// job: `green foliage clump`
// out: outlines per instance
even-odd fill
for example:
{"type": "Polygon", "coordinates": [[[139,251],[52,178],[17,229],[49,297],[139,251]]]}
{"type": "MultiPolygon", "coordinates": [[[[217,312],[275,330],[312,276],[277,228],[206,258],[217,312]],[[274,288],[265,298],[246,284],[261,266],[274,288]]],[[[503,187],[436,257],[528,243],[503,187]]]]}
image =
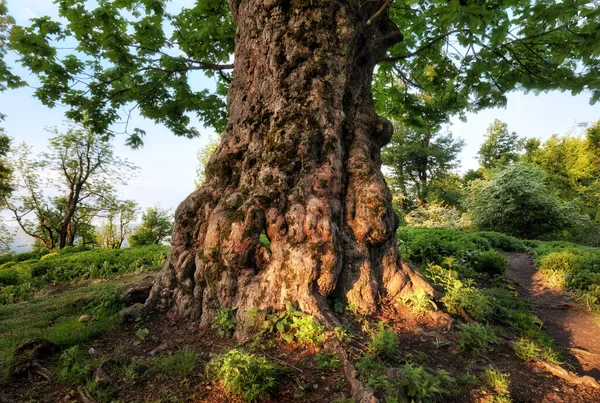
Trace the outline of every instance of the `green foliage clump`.
{"type": "Polygon", "coordinates": [[[499,340],[496,334],[496,330],[491,327],[490,326],[474,322],[472,323],[462,324],[457,326],[460,331],[459,341],[458,346],[460,350],[472,352],[478,354],[484,353],[493,350],[493,345],[499,342],[499,340]]]}
{"type": "Polygon", "coordinates": [[[190,346],[186,345],[179,350],[171,354],[160,357],[153,363],[151,367],[153,372],[160,376],[166,375],[188,377],[194,374],[198,367],[199,361],[199,356],[190,346]]]}
{"type": "Polygon", "coordinates": [[[60,357],[59,363],[60,362],[57,374],[59,379],[67,381],[74,384],[85,384],[89,377],[94,365],[94,361],[87,351],[78,345],[76,345],[63,351],[60,357]]]}
{"type": "Polygon", "coordinates": [[[511,403],[509,388],[510,383],[509,378],[510,374],[506,373],[502,373],[501,371],[489,368],[487,368],[484,373],[483,378],[486,383],[496,394],[492,401],[496,403],[511,403]]]}
{"type": "Polygon", "coordinates": [[[501,275],[505,273],[509,263],[507,259],[498,251],[493,249],[477,253],[472,257],[470,266],[478,273],[486,273],[494,275],[501,275]]]}
{"type": "Polygon", "coordinates": [[[277,371],[276,366],[263,357],[247,353],[238,349],[233,349],[225,353],[213,357],[207,366],[207,372],[224,386],[227,391],[233,395],[238,396],[247,402],[252,402],[267,397],[270,390],[275,386],[277,371]]]}
{"type": "Polygon", "coordinates": [[[441,264],[446,257],[453,256],[466,266],[472,266],[475,262],[477,254],[495,249],[510,252],[523,252],[529,249],[524,242],[508,235],[492,232],[475,232],[469,233],[447,228],[413,228],[403,227],[398,230],[398,237],[400,241],[400,252],[405,259],[416,264],[432,263],[441,264]]]}
{"type": "Polygon", "coordinates": [[[443,394],[449,392],[443,385],[455,383],[454,379],[444,370],[439,370],[432,373],[428,371],[422,366],[412,364],[408,361],[401,369],[402,377],[400,383],[408,397],[417,402],[427,401],[437,394],[443,394]]]}
{"type": "Polygon", "coordinates": [[[331,352],[327,352],[329,353],[318,354],[315,356],[315,360],[319,369],[324,369],[335,372],[343,366],[343,361],[339,354],[331,352]]]}
{"type": "Polygon", "coordinates": [[[378,330],[371,334],[371,340],[367,345],[367,347],[374,356],[384,359],[391,358],[397,353],[399,344],[399,337],[397,333],[391,329],[386,327],[383,322],[379,322],[378,326],[378,330]]]}
{"type": "Polygon", "coordinates": [[[518,163],[507,166],[496,172],[487,180],[473,181],[471,185],[467,205],[471,213],[473,226],[477,229],[501,232],[515,236],[531,239],[575,227],[584,219],[573,205],[565,204],[552,194],[544,183],[545,173],[538,168],[527,164],[518,163]]]}
{"type": "Polygon", "coordinates": [[[19,284],[20,281],[18,272],[14,269],[10,268],[6,269],[0,269],[0,286],[6,286],[15,285],[19,284]]]}
{"type": "Polygon", "coordinates": [[[230,308],[224,307],[220,307],[217,311],[215,317],[213,318],[212,329],[216,329],[219,336],[229,338],[237,325],[237,321],[235,317],[235,312],[237,309],[237,307],[230,308]]]}
{"type": "Polygon", "coordinates": [[[308,345],[313,344],[320,344],[325,341],[324,326],[314,321],[314,318],[297,309],[290,301],[286,301],[286,309],[278,313],[271,313],[254,309],[248,311],[248,319],[247,324],[251,326],[257,323],[259,324],[259,334],[273,334],[277,333],[283,340],[289,343],[296,340],[302,344],[308,345]]]}
{"type": "Polygon", "coordinates": [[[477,321],[487,320],[494,311],[494,304],[492,299],[487,296],[475,286],[474,280],[470,279],[461,280],[459,273],[455,270],[448,259],[449,266],[447,269],[439,265],[430,264],[425,268],[424,273],[429,280],[443,288],[445,295],[441,300],[444,304],[450,314],[457,315],[467,314],[477,321]]]}
{"type": "Polygon", "coordinates": [[[600,311],[600,249],[563,242],[537,242],[534,246],[534,251],[536,255],[536,263],[540,271],[552,286],[563,289],[568,289],[573,292],[576,300],[584,305],[591,311],[600,311]]]}
{"type": "Polygon", "coordinates": [[[324,343],[325,339],[325,327],[315,321],[313,316],[306,315],[301,317],[297,316],[292,317],[292,323],[289,328],[293,330],[295,339],[301,344],[306,345],[316,345],[324,343]]]}
{"type": "Polygon", "coordinates": [[[514,349],[517,356],[524,361],[534,361],[538,359],[541,353],[540,347],[534,342],[522,337],[514,343],[514,349]]]}
{"type": "Polygon", "coordinates": [[[399,300],[404,304],[409,306],[415,314],[420,315],[424,314],[432,309],[437,311],[437,306],[430,296],[422,289],[418,289],[415,293],[408,295],[402,296],[399,300]]]}
{"type": "Polygon", "coordinates": [[[356,365],[358,372],[368,385],[375,389],[383,392],[385,402],[399,402],[402,396],[406,396],[415,402],[422,402],[431,401],[438,394],[448,394],[448,386],[456,382],[445,370],[429,371],[420,365],[416,365],[407,361],[403,367],[390,371],[376,356],[370,353],[365,355],[356,365]]]}

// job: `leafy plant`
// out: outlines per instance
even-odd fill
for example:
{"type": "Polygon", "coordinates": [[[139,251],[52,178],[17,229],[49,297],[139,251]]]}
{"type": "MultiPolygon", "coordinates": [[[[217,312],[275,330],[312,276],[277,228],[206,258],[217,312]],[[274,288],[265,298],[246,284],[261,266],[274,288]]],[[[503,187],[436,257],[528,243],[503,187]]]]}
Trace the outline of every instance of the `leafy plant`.
{"type": "Polygon", "coordinates": [[[233,349],[225,353],[213,357],[207,366],[207,372],[216,379],[232,394],[241,397],[244,401],[251,402],[268,397],[268,392],[275,386],[277,371],[275,365],[271,363],[262,357],[247,353],[238,349],[233,349]]]}
{"type": "Polygon", "coordinates": [[[403,296],[399,299],[404,305],[409,305],[414,313],[418,315],[422,315],[432,309],[437,311],[437,306],[430,296],[422,289],[418,289],[415,293],[408,295],[403,296]]]}
{"type": "Polygon", "coordinates": [[[146,328],[139,328],[135,333],[138,338],[143,341],[145,341],[149,334],[149,330],[146,328]]]}
{"type": "Polygon", "coordinates": [[[320,354],[315,355],[315,360],[319,369],[324,369],[329,370],[335,372],[343,365],[343,361],[339,354],[331,352],[320,354]]]}
{"type": "Polygon", "coordinates": [[[510,374],[499,371],[491,368],[487,368],[484,373],[483,378],[485,382],[486,382],[497,395],[494,400],[495,402],[500,403],[507,403],[511,401],[510,398],[509,386],[510,384],[509,378],[510,374]]]}
{"type": "Polygon", "coordinates": [[[315,321],[313,316],[306,315],[301,317],[295,316],[292,317],[292,323],[290,327],[296,340],[300,343],[306,345],[322,344],[325,340],[325,327],[315,321]]]}
{"type": "Polygon", "coordinates": [[[483,325],[475,322],[473,323],[462,324],[457,326],[460,331],[461,331],[458,345],[459,349],[476,353],[482,353],[493,350],[493,345],[499,341],[497,337],[494,329],[487,325],[483,325]]]}
{"type": "Polygon", "coordinates": [[[94,366],[94,362],[89,354],[79,346],[76,345],[63,351],[59,360],[58,378],[76,384],[83,384],[87,381],[94,366]]]}
{"type": "Polygon", "coordinates": [[[403,376],[400,382],[407,396],[417,402],[423,401],[424,399],[431,398],[433,395],[447,392],[442,385],[456,382],[446,371],[440,370],[433,373],[428,372],[423,366],[414,365],[408,361],[401,369],[403,376]]]}
{"type": "Polygon", "coordinates": [[[235,329],[237,322],[235,315],[235,311],[239,308],[235,307],[231,308],[224,307],[220,307],[217,311],[213,320],[212,329],[217,330],[217,333],[222,337],[227,338],[231,337],[232,333],[235,329]]]}
{"type": "Polygon", "coordinates": [[[291,342],[295,339],[304,344],[318,344],[324,342],[324,327],[314,321],[314,318],[297,309],[290,301],[287,301],[285,310],[278,313],[271,314],[266,311],[260,311],[256,309],[250,309],[248,313],[249,318],[247,323],[251,326],[258,322],[259,324],[259,334],[269,334],[278,333],[281,338],[287,342],[291,342]],[[258,321],[264,318],[264,321],[258,321]]]}
{"type": "Polygon", "coordinates": [[[537,344],[525,338],[521,338],[514,343],[514,349],[517,356],[521,359],[525,361],[534,361],[538,359],[540,355],[541,351],[537,344]]]}
{"type": "Polygon", "coordinates": [[[352,338],[351,334],[350,334],[349,330],[344,327],[335,327],[334,329],[334,333],[336,337],[340,343],[345,343],[351,340],[352,338]]]}
{"type": "Polygon", "coordinates": [[[378,326],[378,330],[371,335],[371,340],[366,346],[373,355],[384,359],[393,357],[397,352],[399,344],[399,338],[397,333],[385,326],[384,322],[379,322],[378,326]]]}

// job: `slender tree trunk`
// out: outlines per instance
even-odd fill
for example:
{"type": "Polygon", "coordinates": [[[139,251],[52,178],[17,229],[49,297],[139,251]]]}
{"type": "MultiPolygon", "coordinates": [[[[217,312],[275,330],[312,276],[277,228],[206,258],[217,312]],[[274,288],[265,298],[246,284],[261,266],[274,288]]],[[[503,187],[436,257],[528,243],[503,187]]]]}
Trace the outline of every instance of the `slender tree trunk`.
{"type": "Polygon", "coordinates": [[[326,298],[340,298],[366,312],[376,312],[381,298],[391,298],[421,287],[432,290],[422,278],[401,262],[396,243],[397,217],[392,209],[391,196],[380,170],[380,148],[390,140],[393,130],[391,123],[375,114],[372,102],[371,84],[374,67],[388,48],[403,37],[384,11],[370,25],[366,22],[384,5],[384,1],[358,2],[347,0],[230,0],[230,7],[237,24],[234,77],[228,97],[230,117],[220,145],[206,166],[206,182],[177,208],[171,249],[163,272],[153,290],[147,306],[169,309],[179,316],[201,321],[201,325],[209,325],[216,309],[221,306],[238,307],[238,321],[243,324],[248,308],[281,308],[287,300],[298,302],[301,309],[326,320],[328,313],[326,298]],[[270,239],[270,249],[258,241],[263,232],[270,239]]]}

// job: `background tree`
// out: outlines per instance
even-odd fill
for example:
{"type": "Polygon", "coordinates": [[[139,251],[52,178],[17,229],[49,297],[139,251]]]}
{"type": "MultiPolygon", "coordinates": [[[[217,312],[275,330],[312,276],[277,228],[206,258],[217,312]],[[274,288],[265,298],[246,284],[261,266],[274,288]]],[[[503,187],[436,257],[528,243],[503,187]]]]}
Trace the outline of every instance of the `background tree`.
{"type": "MultiPolygon", "coordinates": [[[[182,317],[196,319],[208,327],[218,306],[237,307],[238,323],[244,323],[249,307],[281,309],[286,300],[296,300],[302,310],[312,313],[330,326],[340,325],[327,308],[326,298],[339,298],[370,314],[378,309],[381,297],[392,299],[421,287],[433,292],[418,273],[401,264],[396,239],[397,220],[391,206],[391,196],[381,172],[380,148],[389,142],[394,128],[376,110],[411,126],[445,123],[451,115],[506,104],[505,93],[512,90],[590,90],[593,102],[600,98],[597,8],[594,1],[558,2],[520,0],[507,2],[424,1],[408,4],[390,0],[357,1],[199,0],[175,14],[160,0],[101,1],[57,0],[61,20],[39,17],[26,26],[12,29],[11,46],[20,56],[20,62],[41,80],[36,96],[47,105],[66,104],[68,116],[93,128],[93,132],[103,133],[136,106],[139,114],[165,125],[176,135],[195,136],[188,114],[194,114],[223,134],[220,145],[207,164],[205,183],[177,208],[173,241],[163,274],[157,282],[147,306],[171,309],[182,317]],[[202,70],[218,80],[213,91],[193,88],[194,71],[202,70]],[[269,252],[259,240],[266,235],[271,243],[269,252]],[[75,45],[74,52],[56,50],[75,45]]],[[[134,130],[129,137],[130,144],[139,145],[143,132],[134,130]]]]}
{"type": "Polygon", "coordinates": [[[109,200],[108,205],[103,208],[102,219],[98,230],[96,236],[101,247],[113,249],[120,249],[124,241],[128,238],[132,231],[132,223],[136,220],[139,210],[139,206],[134,200],[109,200]]]}
{"type": "Polygon", "coordinates": [[[458,166],[458,156],[464,145],[464,141],[460,139],[454,139],[450,132],[441,133],[439,129],[427,130],[407,127],[396,123],[394,132],[389,145],[384,148],[381,156],[383,165],[390,169],[389,181],[392,188],[401,194],[404,199],[413,201],[417,205],[423,205],[427,204],[433,191],[438,197],[442,198],[445,192],[449,192],[451,186],[452,178],[450,171],[458,166]]]}
{"type": "Polygon", "coordinates": [[[25,233],[35,238],[47,249],[60,248],[73,245],[78,235],[82,236],[85,228],[86,234],[91,234],[92,213],[100,209],[96,206],[106,197],[113,193],[114,185],[120,183],[124,184],[136,167],[127,161],[114,156],[111,145],[103,136],[78,127],[70,127],[66,133],[61,134],[55,129],[49,143],[49,152],[43,153],[36,159],[31,158],[31,151],[24,143],[14,152],[15,181],[13,186],[19,190],[15,197],[4,197],[6,206],[25,233]],[[58,192],[59,196],[48,196],[44,191],[53,186],[58,192]]]}
{"type": "Polygon", "coordinates": [[[142,214],[142,220],[140,225],[134,229],[128,240],[131,247],[155,244],[159,244],[169,240],[173,231],[173,215],[171,211],[167,209],[162,209],[157,206],[146,209],[142,214]]]}
{"type": "Polygon", "coordinates": [[[493,172],[489,179],[472,181],[467,204],[472,217],[472,224],[476,229],[502,232],[523,238],[530,239],[574,228],[586,221],[586,217],[580,215],[577,208],[572,204],[565,203],[551,193],[544,181],[547,174],[539,168],[522,163],[516,163],[499,169],[493,172]]]}
{"type": "Polygon", "coordinates": [[[204,183],[205,179],[205,170],[211,156],[215,151],[219,145],[220,139],[218,138],[212,138],[206,146],[199,150],[197,156],[198,160],[198,164],[196,170],[196,176],[195,185],[197,189],[204,183]]]}
{"type": "Polygon", "coordinates": [[[482,167],[487,169],[501,167],[518,161],[520,156],[520,150],[524,147],[518,136],[515,132],[509,132],[507,124],[495,118],[493,123],[488,127],[484,142],[478,152],[478,159],[482,167]]]}
{"type": "Polygon", "coordinates": [[[600,150],[596,133],[600,127],[600,121],[589,126],[584,135],[568,134],[563,136],[553,135],[542,144],[538,144],[527,156],[527,160],[540,167],[549,174],[546,180],[547,185],[554,195],[565,201],[571,201],[578,206],[580,212],[590,217],[591,221],[595,223],[596,230],[592,231],[588,228],[584,237],[589,242],[598,240],[591,235],[598,232],[600,221],[600,150]]]}

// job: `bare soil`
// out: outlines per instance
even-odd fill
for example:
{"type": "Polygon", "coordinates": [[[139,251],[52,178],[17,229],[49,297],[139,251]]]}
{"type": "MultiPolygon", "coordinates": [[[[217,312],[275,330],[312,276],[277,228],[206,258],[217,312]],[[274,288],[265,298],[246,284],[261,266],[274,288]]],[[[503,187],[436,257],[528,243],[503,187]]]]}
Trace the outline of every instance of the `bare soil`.
{"type": "Polygon", "coordinates": [[[597,317],[576,304],[565,291],[551,288],[545,278],[536,268],[530,255],[515,253],[504,253],[510,263],[508,270],[508,276],[516,285],[518,292],[533,304],[549,335],[553,338],[573,372],[580,376],[587,375],[600,381],[600,325],[597,317]]]}

